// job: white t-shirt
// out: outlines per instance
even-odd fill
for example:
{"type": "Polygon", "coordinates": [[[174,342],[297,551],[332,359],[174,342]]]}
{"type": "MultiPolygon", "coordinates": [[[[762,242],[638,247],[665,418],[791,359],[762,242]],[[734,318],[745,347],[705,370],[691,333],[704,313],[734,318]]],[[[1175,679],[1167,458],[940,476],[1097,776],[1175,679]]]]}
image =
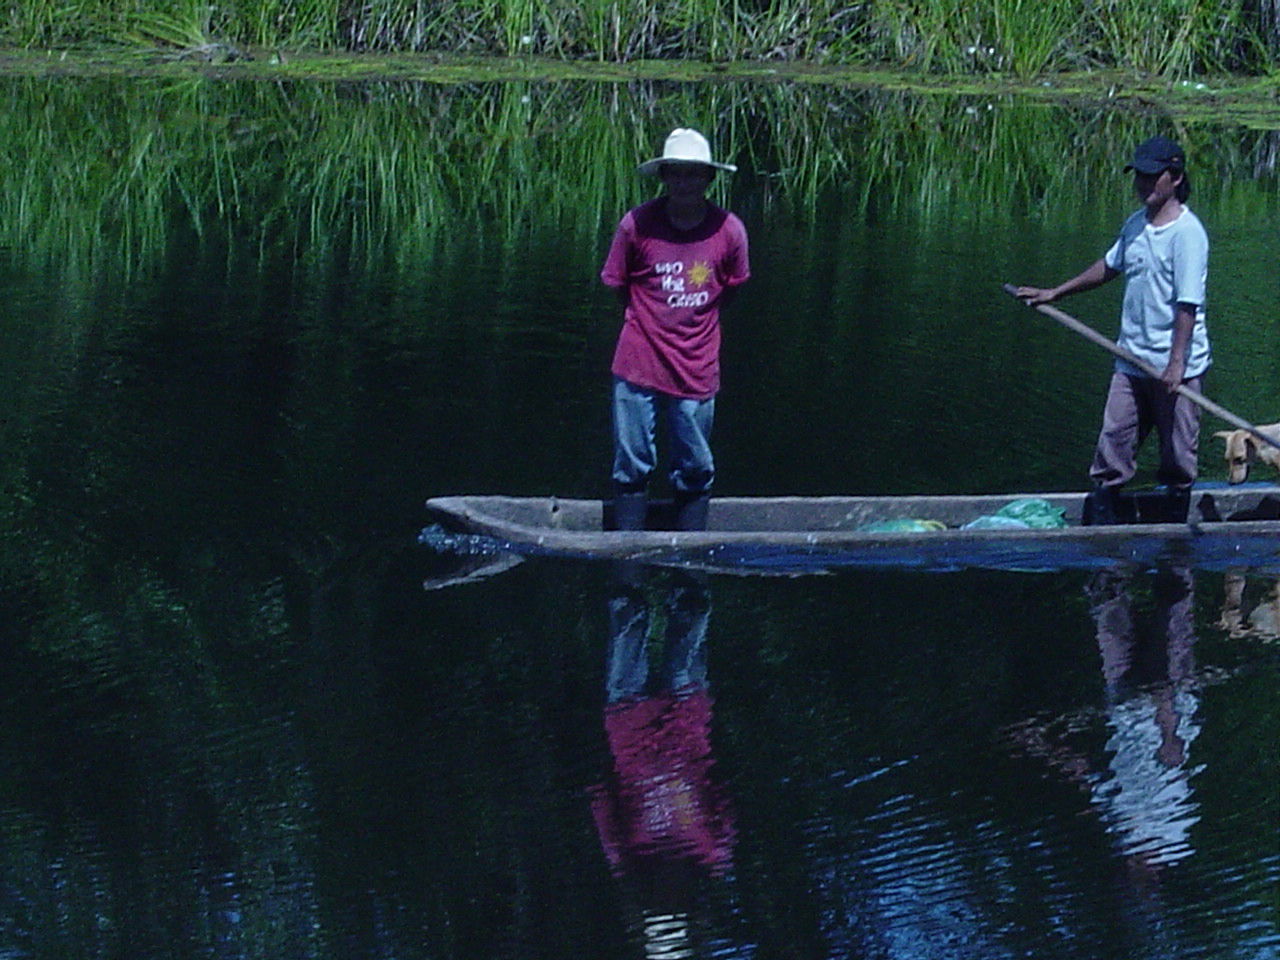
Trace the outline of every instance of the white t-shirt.
{"type": "MultiPolygon", "coordinates": [[[[1133,213],[1125,222],[1115,243],[1105,254],[1105,265],[1124,274],[1126,279],[1118,344],[1160,371],[1167,366],[1173,338],[1175,304],[1180,302],[1197,305],[1196,320],[1187,350],[1185,378],[1200,376],[1211,364],[1212,358],[1205,320],[1205,299],[1209,243],[1203,225],[1187,206],[1175,221],[1156,227],[1147,222],[1144,209],[1133,213]]],[[[1117,371],[1142,376],[1141,371],[1120,359],[1116,364],[1117,371]]]]}

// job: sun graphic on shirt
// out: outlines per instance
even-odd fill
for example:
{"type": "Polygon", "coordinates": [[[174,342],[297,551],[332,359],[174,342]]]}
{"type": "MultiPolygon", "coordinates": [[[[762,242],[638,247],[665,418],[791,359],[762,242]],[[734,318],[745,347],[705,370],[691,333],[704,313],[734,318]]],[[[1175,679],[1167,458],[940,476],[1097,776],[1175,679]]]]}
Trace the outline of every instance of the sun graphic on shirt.
{"type": "Polygon", "coordinates": [[[696,261],[689,267],[688,277],[690,284],[696,287],[701,287],[705,285],[709,279],[711,274],[711,270],[707,263],[700,261],[696,261]]]}

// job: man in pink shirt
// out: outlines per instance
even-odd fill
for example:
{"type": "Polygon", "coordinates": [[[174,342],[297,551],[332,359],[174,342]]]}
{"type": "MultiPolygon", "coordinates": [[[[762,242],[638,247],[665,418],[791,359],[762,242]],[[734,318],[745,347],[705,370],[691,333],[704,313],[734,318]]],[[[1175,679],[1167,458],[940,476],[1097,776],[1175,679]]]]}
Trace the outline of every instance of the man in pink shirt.
{"type": "Polygon", "coordinates": [[[712,161],[708,141],[695,130],[677,128],[666,139],[663,156],[640,164],[640,173],[661,177],[665,194],[629,211],[620,222],[601,273],[603,283],[615,289],[624,307],[624,322],[613,358],[614,526],[620,530],[644,529],[649,478],[657,466],[655,433],[658,416],[664,418],[671,445],[670,479],[676,503],[676,528],[683,530],[705,529],[715,467],[709,443],[719,385],[720,308],[749,277],[747,234],[738,217],[708,201],[705,195],[716,170],[736,171],[733,165],[712,161]]]}

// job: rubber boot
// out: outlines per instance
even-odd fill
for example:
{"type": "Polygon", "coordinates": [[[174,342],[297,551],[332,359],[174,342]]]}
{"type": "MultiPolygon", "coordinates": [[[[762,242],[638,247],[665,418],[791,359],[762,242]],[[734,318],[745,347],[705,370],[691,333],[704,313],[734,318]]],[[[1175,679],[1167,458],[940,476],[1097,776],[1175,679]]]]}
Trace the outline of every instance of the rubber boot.
{"type": "Polygon", "coordinates": [[[1113,525],[1121,522],[1118,513],[1118,490],[1114,487],[1098,486],[1088,494],[1085,502],[1082,520],[1083,525],[1113,525]]]}
{"type": "Polygon", "coordinates": [[[1190,488],[1168,489],[1166,496],[1164,522],[1175,523],[1183,523],[1187,522],[1190,504],[1190,488]]]}
{"type": "Polygon", "coordinates": [[[645,530],[648,500],[646,492],[616,493],[614,500],[614,520],[613,529],[621,531],[632,530],[645,530]]]}
{"type": "Polygon", "coordinates": [[[706,492],[692,495],[686,494],[676,494],[676,503],[675,530],[680,531],[701,531],[707,528],[710,495],[706,492]]]}

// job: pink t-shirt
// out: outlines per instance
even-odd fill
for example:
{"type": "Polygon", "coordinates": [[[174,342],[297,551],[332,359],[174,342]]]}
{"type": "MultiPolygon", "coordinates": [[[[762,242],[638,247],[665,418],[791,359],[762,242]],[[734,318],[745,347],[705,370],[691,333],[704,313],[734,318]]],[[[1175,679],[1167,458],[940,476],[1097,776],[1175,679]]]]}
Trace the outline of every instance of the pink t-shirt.
{"type": "Polygon", "coordinates": [[[629,298],[612,365],[613,374],[636,385],[680,397],[702,399],[716,395],[720,385],[719,355],[720,341],[719,307],[724,290],[743,284],[749,277],[747,232],[737,216],[712,204],[699,227],[686,231],[676,229],[665,216],[666,197],[660,197],[628,212],[619,224],[600,277],[607,286],[629,289],[629,298]]]}

